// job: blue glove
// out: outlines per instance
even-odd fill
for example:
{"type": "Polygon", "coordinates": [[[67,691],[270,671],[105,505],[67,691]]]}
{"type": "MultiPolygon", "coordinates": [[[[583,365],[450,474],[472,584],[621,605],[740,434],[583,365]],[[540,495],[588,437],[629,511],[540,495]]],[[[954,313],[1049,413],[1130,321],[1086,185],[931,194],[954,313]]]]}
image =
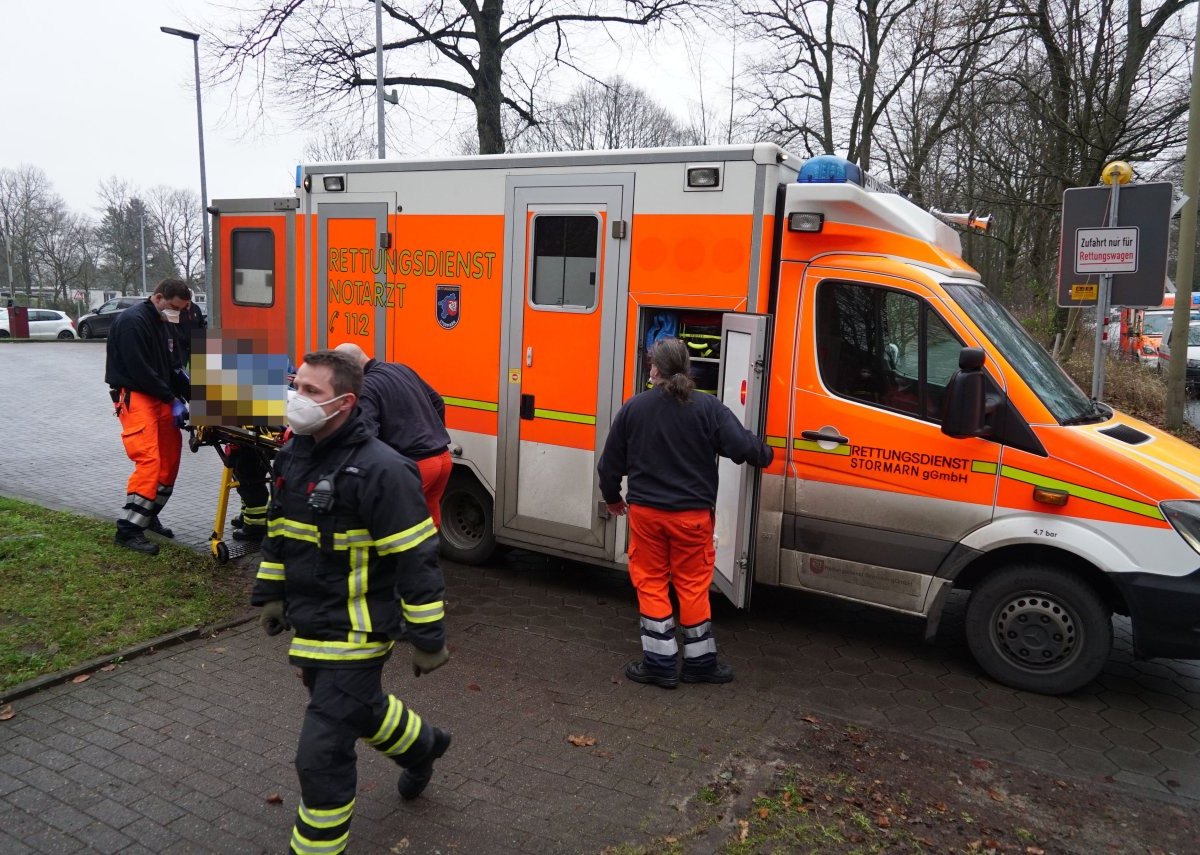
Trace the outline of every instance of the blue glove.
{"type": "Polygon", "coordinates": [[[189,411],[187,405],[183,400],[176,398],[173,403],[171,412],[173,417],[176,428],[183,428],[189,417],[189,411]]]}

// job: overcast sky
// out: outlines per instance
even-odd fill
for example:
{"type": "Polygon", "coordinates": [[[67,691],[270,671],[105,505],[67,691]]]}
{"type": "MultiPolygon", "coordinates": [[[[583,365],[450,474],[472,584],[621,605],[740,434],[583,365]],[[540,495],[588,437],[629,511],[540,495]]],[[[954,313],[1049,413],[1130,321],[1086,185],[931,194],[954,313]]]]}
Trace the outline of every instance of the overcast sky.
{"type": "MultiPolygon", "coordinates": [[[[204,30],[228,14],[207,0],[0,0],[0,167],[37,166],[44,170],[58,193],[76,210],[96,210],[98,182],[114,175],[145,189],[159,184],[200,190],[192,42],[159,32],[162,25],[204,30]]],[[[203,99],[208,198],[290,195],[307,135],[289,116],[279,115],[266,127],[250,123],[228,93],[205,88],[203,99]]],[[[685,121],[693,63],[679,46],[661,42],[652,52],[630,38],[590,65],[599,76],[622,72],[685,121]]],[[[706,78],[717,88],[728,78],[728,43],[711,42],[703,47],[706,78]]],[[[444,131],[410,143],[410,154],[450,153],[444,131]]],[[[409,136],[411,129],[398,115],[390,120],[390,132],[409,136]]],[[[460,105],[458,118],[468,117],[460,105]]]]}

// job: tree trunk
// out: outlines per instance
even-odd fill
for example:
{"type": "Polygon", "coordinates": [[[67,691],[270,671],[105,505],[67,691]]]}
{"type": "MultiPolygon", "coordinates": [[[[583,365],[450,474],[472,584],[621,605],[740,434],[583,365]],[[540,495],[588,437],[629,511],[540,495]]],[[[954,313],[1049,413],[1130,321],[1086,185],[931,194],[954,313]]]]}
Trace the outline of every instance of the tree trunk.
{"type": "Polygon", "coordinates": [[[476,18],[480,50],[474,90],[480,154],[503,154],[506,149],[502,123],[502,68],[503,48],[501,43],[500,28],[502,4],[498,2],[486,2],[476,18]]]}

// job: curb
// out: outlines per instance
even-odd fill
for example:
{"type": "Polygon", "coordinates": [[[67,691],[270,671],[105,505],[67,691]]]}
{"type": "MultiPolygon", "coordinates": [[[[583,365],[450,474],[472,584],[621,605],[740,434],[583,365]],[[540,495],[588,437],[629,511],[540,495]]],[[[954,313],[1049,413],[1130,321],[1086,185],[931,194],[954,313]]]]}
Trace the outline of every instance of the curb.
{"type": "Polygon", "coordinates": [[[65,670],[35,678],[12,687],[0,693],[0,703],[7,703],[68,681],[84,673],[91,672],[105,665],[122,661],[127,661],[206,636],[214,636],[219,633],[242,625],[256,619],[257,612],[242,614],[234,618],[211,625],[189,627],[148,640],[119,651],[89,660],[65,670]]]}

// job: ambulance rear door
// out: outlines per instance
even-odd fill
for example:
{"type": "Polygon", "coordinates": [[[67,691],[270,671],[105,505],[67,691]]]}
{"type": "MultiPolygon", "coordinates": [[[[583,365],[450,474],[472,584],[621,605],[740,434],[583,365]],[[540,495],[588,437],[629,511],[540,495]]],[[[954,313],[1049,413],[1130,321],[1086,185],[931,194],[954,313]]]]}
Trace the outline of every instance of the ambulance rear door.
{"type": "Polygon", "coordinates": [[[212,290],[207,307],[209,327],[225,334],[265,335],[268,353],[286,353],[296,359],[297,299],[298,279],[296,251],[298,199],[294,197],[214,200],[211,205],[214,240],[212,290]]]}
{"type": "MultiPolygon", "coordinates": [[[[736,607],[745,607],[749,600],[749,574],[759,476],[759,469],[748,465],[740,465],[722,456],[718,463],[719,482],[716,507],[714,538],[716,553],[714,584],[736,607]]],[[[746,314],[724,314],[722,318],[721,362],[718,389],[720,398],[746,428],[757,436],[761,436],[765,390],[765,368],[767,333],[767,316],[746,314]]]]}

